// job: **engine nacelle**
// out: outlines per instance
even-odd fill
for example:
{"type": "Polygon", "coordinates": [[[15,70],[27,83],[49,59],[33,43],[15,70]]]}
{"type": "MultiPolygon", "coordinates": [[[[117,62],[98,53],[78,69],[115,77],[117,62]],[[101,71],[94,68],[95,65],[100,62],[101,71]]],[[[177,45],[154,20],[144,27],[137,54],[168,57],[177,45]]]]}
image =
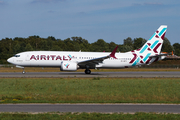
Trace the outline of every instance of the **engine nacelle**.
{"type": "Polygon", "coordinates": [[[61,62],[61,65],[60,70],[63,71],[76,71],[78,66],[77,67],[77,63],[68,61],[65,61],[61,62]]]}

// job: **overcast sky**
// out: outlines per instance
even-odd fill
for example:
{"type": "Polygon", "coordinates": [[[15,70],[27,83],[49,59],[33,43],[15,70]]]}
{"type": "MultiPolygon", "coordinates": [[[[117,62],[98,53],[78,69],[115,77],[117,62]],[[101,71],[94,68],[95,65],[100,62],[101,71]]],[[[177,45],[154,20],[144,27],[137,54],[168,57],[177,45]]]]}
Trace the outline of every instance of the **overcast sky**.
{"type": "Polygon", "coordinates": [[[160,25],[168,25],[166,36],[172,44],[176,43],[180,43],[180,30],[177,28],[180,28],[180,0],[114,0],[0,0],[0,39],[4,38],[25,37],[36,35],[45,38],[49,36],[53,36],[57,39],[61,39],[63,40],[75,36],[81,37],[88,40],[91,43],[96,41],[99,39],[103,39],[107,42],[114,42],[118,44],[123,44],[123,40],[127,38],[127,37],[131,37],[132,39],[140,37],[147,39],[149,39],[156,30],[160,25]]]}

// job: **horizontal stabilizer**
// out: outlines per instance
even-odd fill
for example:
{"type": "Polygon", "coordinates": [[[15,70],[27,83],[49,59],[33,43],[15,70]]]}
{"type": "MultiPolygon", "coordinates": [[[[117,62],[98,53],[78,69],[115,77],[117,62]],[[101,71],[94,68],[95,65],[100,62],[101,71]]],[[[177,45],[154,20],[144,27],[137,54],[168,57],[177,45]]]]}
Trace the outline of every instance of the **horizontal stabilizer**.
{"type": "Polygon", "coordinates": [[[170,54],[158,54],[160,55],[156,55],[148,56],[151,58],[157,57],[166,56],[170,54]]]}

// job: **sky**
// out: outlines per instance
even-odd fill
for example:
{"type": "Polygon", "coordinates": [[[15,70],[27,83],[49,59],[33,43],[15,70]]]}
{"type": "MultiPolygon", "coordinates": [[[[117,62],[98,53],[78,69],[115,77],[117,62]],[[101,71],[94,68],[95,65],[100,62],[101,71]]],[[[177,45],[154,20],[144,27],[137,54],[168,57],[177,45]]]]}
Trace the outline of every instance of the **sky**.
{"type": "Polygon", "coordinates": [[[109,43],[114,42],[117,44],[123,44],[123,40],[127,38],[127,37],[131,37],[132,39],[141,37],[148,40],[159,27],[161,25],[168,25],[166,36],[172,44],[176,43],[180,43],[179,34],[180,36],[180,30],[177,28],[180,28],[180,0],[114,0],[0,0],[0,39],[5,38],[12,38],[19,37],[28,38],[26,37],[37,35],[43,38],[47,38],[48,36],[52,36],[58,39],[62,39],[62,40],[76,36],[81,37],[87,40],[91,43],[95,42],[99,39],[102,39],[109,43]]]}

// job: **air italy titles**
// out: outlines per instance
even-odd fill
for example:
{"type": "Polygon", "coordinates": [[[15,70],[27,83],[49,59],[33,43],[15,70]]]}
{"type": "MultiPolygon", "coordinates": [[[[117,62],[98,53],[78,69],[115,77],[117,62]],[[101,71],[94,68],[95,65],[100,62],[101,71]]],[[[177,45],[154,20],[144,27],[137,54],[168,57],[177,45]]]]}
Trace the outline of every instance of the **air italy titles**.
{"type": "Polygon", "coordinates": [[[58,60],[71,61],[71,59],[75,56],[67,55],[62,55],[64,56],[56,55],[36,55],[38,56],[32,55],[30,58],[30,60],[58,60]]]}

